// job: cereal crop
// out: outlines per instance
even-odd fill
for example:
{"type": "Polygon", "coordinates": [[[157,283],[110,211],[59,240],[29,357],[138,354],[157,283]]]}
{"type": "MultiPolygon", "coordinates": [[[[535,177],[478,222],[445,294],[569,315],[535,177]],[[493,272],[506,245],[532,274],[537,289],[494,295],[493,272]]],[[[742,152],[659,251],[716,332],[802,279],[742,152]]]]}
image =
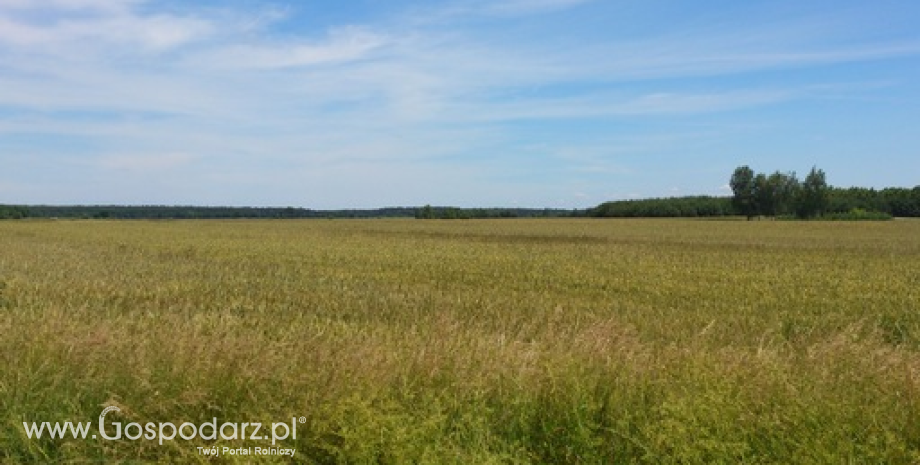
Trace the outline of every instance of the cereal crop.
{"type": "Polygon", "coordinates": [[[879,223],[682,220],[461,220],[0,221],[0,461],[81,463],[102,461],[249,462],[256,456],[203,456],[201,448],[265,446],[265,441],[252,438],[171,440],[29,437],[23,422],[92,422],[93,434],[102,409],[116,406],[108,422],[296,422],[296,436],[278,442],[297,451],[293,457],[263,457],[258,462],[365,463],[913,463],[920,461],[920,221],[900,220],[879,223]]]}

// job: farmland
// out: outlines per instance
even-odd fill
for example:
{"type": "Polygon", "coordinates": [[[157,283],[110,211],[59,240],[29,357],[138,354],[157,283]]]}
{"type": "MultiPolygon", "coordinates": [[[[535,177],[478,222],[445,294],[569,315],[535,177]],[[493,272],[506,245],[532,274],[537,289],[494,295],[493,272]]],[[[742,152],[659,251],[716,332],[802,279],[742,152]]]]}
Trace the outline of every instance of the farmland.
{"type": "MultiPolygon", "coordinates": [[[[297,450],[294,460],[311,463],[904,463],[920,461],[920,221],[901,220],[877,223],[558,219],[431,221],[389,220],[25,221],[0,223],[0,461],[73,462],[108,460],[211,462],[198,446],[265,446],[259,440],[128,440],[28,438],[22,424],[28,421],[96,421],[105,406],[120,407],[108,422],[279,422],[303,417],[295,437],[280,442],[297,450]]],[[[229,461],[253,458],[222,456],[229,461]]]]}

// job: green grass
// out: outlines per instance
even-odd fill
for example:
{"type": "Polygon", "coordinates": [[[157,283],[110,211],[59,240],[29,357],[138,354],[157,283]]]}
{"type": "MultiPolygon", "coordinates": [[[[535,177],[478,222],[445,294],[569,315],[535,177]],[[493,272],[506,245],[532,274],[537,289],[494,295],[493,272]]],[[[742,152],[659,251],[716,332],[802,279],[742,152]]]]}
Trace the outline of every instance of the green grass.
{"type": "MultiPolygon", "coordinates": [[[[94,421],[106,405],[122,408],[106,420],[128,422],[275,422],[303,416],[296,439],[282,442],[297,449],[296,462],[323,463],[914,463],[920,456],[920,222],[782,222],[557,219],[551,220],[416,221],[408,220],[305,221],[33,221],[0,223],[0,460],[8,462],[73,462],[116,461],[214,462],[195,448],[215,444],[207,440],[131,441],[29,439],[22,421],[94,421]]],[[[267,445],[257,440],[219,440],[216,444],[239,447],[267,445]]]]}

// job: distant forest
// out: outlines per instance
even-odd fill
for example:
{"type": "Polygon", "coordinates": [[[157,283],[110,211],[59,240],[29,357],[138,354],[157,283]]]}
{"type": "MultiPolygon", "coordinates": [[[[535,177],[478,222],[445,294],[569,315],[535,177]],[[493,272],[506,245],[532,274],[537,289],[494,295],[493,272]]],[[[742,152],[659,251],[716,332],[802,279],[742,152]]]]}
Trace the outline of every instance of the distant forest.
{"type": "Polygon", "coordinates": [[[223,219],[246,218],[285,219],[302,218],[393,218],[444,219],[548,217],[707,217],[746,216],[749,220],[762,217],[787,218],[817,218],[835,220],[877,220],[895,217],[920,217],[920,187],[875,189],[858,187],[844,188],[828,186],[824,172],[814,167],[801,183],[793,173],[758,174],[745,165],[736,169],[731,178],[732,197],[691,196],[606,202],[586,210],[507,208],[462,208],[445,206],[399,207],[372,209],[317,210],[289,207],[140,206],[49,206],[45,205],[31,206],[0,205],[0,219],[43,218],[96,219],[223,219]]]}
{"type": "Polygon", "coordinates": [[[442,219],[487,218],[541,217],[566,217],[583,215],[585,211],[555,209],[497,208],[413,207],[397,207],[370,209],[317,210],[292,207],[226,207],[204,206],[121,206],[117,205],[101,206],[8,206],[0,205],[0,219],[41,218],[82,219],[225,219],[248,218],[280,219],[311,218],[421,218],[442,219]]]}
{"type": "MultiPolygon", "coordinates": [[[[733,203],[733,197],[697,196],[615,201],[607,202],[588,210],[587,215],[594,217],[701,217],[744,216],[733,203]]],[[[888,188],[880,190],[864,188],[829,188],[827,209],[824,215],[830,219],[847,219],[852,216],[871,216],[872,212],[893,217],[920,217],[920,186],[911,189],[903,188],[888,188]]]]}

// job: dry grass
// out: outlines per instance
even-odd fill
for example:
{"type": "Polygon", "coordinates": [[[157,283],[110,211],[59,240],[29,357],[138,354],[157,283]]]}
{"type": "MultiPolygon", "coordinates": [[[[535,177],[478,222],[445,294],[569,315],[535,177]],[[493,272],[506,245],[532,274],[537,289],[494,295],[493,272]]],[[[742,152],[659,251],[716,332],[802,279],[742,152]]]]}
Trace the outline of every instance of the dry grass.
{"type": "Polygon", "coordinates": [[[309,420],[287,444],[298,449],[297,460],[325,463],[714,463],[903,463],[920,461],[920,222],[828,223],[641,220],[357,221],[0,222],[0,436],[0,457],[12,462],[121,460],[208,461],[195,450],[209,441],[173,441],[161,447],[152,441],[38,440],[25,438],[22,421],[95,421],[104,405],[119,405],[124,421],[279,421],[303,414],[309,420]]]}

